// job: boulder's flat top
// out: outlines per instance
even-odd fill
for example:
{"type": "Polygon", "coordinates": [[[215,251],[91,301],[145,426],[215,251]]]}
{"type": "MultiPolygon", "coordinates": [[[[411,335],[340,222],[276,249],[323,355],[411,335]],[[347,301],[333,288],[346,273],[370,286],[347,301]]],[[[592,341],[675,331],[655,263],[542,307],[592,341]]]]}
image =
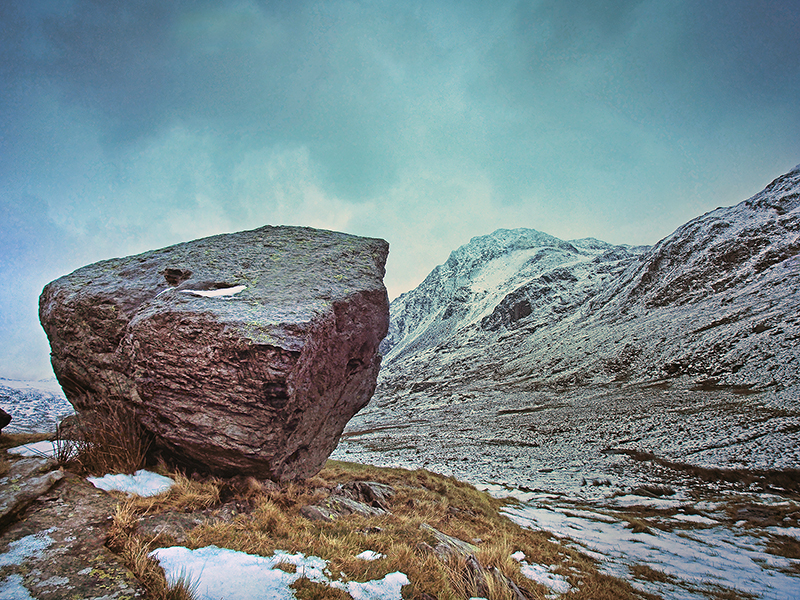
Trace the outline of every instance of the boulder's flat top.
{"type": "Polygon", "coordinates": [[[272,330],[270,325],[296,325],[301,327],[326,311],[331,304],[355,292],[384,290],[382,281],[389,244],[382,240],[302,227],[266,226],[254,230],[217,235],[127,257],[106,260],[83,267],[51,283],[61,298],[70,301],[90,295],[98,302],[105,301],[123,312],[122,318],[145,318],[169,305],[171,311],[198,313],[213,308],[216,320],[237,325],[238,331],[256,342],[286,346],[286,336],[272,330]]]}

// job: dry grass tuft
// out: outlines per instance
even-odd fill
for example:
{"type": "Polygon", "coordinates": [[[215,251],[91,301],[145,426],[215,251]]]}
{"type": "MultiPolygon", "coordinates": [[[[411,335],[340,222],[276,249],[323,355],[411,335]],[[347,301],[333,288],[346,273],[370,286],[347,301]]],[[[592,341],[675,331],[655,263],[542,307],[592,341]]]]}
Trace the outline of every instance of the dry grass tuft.
{"type": "Polygon", "coordinates": [[[106,402],[97,404],[96,412],[76,414],[69,431],[64,433],[60,425],[56,433],[56,442],[60,461],[72,469],[82,474],[99,475],[110,473],[132,473],[144,467],[149,444],[145,433],[136,421],[131,410],[106,402]]]}
{"type": "Polygon", "coordinates": [[[634,533],[638,533],[653,534],[652,530],[646,521],[635,517],[629,516],[622,516],[627,522],[626,528],[631,529],[634,533]]]}
{"type": "MultiPolygon", "coordinates": [[[[245,498],[252,507],[252,513],[239,515],[227,522],[206,522],[189,532],[188,545],[195,548],[212,545],[269,557],[277,550],[318,556],[328,561],[330,571],[335,574],[344,573],[345,581],[365,581],[382,578],[393,571],[403,571],[412,583],[404,589],[404,598],[460,599],[479,596],[494,600],[517,600],[505,581],[510,580],[529,598],[543,598],[549,590],[521,575],[518,562],[510,558],[513,552],[523,550],[529,562],[563,565],[557,571],[566,576],[577,590],[570,596],[576,599],[630,599],[639,597],[627,583],[598,573],[591,560],[554,542],[547,534],[521,529],[499,512],[502,502],[460,481],[421,470],[387,469],[328,460],[326,468],[317,476],[305,482],[288,483],[278,490],[269,491],[256,481],[237,486],[240,500],[245,498]],[[391,485],[396,491],[389,504],[392,514],[369,517],[352,515],[329,522],[311,522],[299,513],[303,506],[322,501],[336,485],[354,480],[375,481],[391,485]],[[424,549],[423,543],[435,546],[437,540],[419,528],[424,522],[449,535],[478,545],[476,558],[483,570],[483,578],[476,578],[467,566],[467,557],[442,560],[424,549]],[[366,550],[380,552],[386,556],[378,561],[365,561],[354,557],[366,550]]],[[[339,590],[301,579],[293,586],[299,598],[306,600],[339,599],[349,597],[339,590]]],[[[188,487],[176,486],[166,497],[148,502],[137,500],[136,511],[157,512],[184,505],[181,498],[192,493],[188,487]]],[[[199,484],[187,480],[187,486],[199,484]]]]}
{"type": "Polygon", "coordinates": [[[324,584],[314,582],[305,577],[301,577],[290,586],[295,592],[296,597],[300,600],[352,600],[351,596],[346,592],[342,590],[332,588],[324,584]]]}
{"type": "Polygon", "coordinates": [[[135,509],[139,514],[150,513],[157,513],[170,511],[177,512],[187,512],[206,509],[219,504],[221,491],[221,482],[213,478],[206,481],[196,481],[188,478],[181,472],[170,473],[166,472],[165,467],[161,467],[159,471],[173,479],[176,483],[165,493],[149,497],[134,497],[135,509]]]}
{"type": "Polygon", "coordinates": [[[187,575],[179,577],[177,581],[171,584],[167,582],[164,572],[157,562],[149,556],[150,549],[143,539],[135,534],[135,529],[137,521],[136,500],[129,499],[117,506],[108,538],[106,544],[111,550],[121,556],[126,565],[147,590],[148,596],[154,600],[195,600],[195,595],[197,583],[191,581],[187,575]]]}
{"type": "Polygon", "coordinates": [[[637,564],[629,567],[631,574],[635,579],[653,582],[669,583],[669,582],[674,580],[674,578],[663,572],[645,565],[637,564]]]}

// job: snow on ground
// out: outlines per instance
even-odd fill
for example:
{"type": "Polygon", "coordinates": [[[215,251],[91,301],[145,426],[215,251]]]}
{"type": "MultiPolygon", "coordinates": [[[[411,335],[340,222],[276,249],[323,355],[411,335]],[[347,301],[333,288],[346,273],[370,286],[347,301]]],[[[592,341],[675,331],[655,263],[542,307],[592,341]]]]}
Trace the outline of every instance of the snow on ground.
{"type": "Polygon", "coordinates": [[[522,526],[549,531],[557,536],[573,540],[578,549],[598,559],[607,573],[628,579],[635,587],[647,592],[678,600],[699,600],[707,597],[707,591],[715,585],[731,588],[768,600],[788,600],[798,598],[800,579],[775,569],[790,569],[800,567],[800,561],[779,557],[766,553],[763,540],[744,531],[718,526],[701,529],[667,531],[655,530],[651,533],[634,533],[623,519],[613,522],[576,515],[567,507],[531,504],[505,508],[504,512],[514,521],[522,526]],[[644,565],[667,575],[667,582],[645,582],[631,579],[629,566],[644,565]]]}
{"type": "Polygon", "coordinates": [[[528,578],[547,587],[557,594],[563,594],[568,593],[573,589],[564,576],[553,572],[554,565],[549,568],[543,565],[537,564],[530,564],[525,559],[525,554],[520,551],[514,553],[511,557],[520,563],[520,570],[523,575],[528,578]]]}
{"type": "Polygon", "coordinates": [[[35,600],[30,594],[23,584],[23,577],[19,574],[11,574],[4,580],[0,582],[0,598],[8,600],[35,600]]]}
{"type": "Polygon", "coordinates": [[[58,442],[45,440],[38,442],[23,445],[8,449],[7,452],[13,454],[25,457],[52,458],[56,458],[59,454],[59,448],[61,444],[67,444],[72,443],[66,440],[58,442]]]}
{"type": "Polygon", "coordinates": [[[167,580],[172,583],[181,580],[195,585],[198,600],[253,600],[262,599],[289,600],[296,598],[290,585],[301,577],[347,591],[354,600],[401,600],[400,588],[409,583],[407,576],[398,572],[387,574],[383,579],[366,582],[350,582],[332,581],[327,562],[321,558],[277,551],[269,558],[211,546],[193,550],[183,547],[159,548],[149,555],[157,560],[166,573],[167,580]],[[295,572],[290,573],[278,568],[279,565],[292,565],[295,572]]]}
{"type": "Polygon", "coordinates": [[[121,474],[107,474],[102,477],[87,477],[88,481],[98,488],[107,491],[119,491],[138,495],[143,497],[154,496],[169,490],[175,482],[170,478],[142,469],[137,471],[133,475],[121,474]]]}
{"type": "Polygon", "coordinates": [[[55,541],[48,534],[55,531],[55,527],[30,535],[26,536],[10,543],[8,551],[0,555],[0,567],[21,564],[24,559],[34,556],[38,556],[55,541]]]}
{"type": "Polygon", "coordinates": [[[641,506],[654,509],[678,509],[685,503],[680,500],[639,496],[637,495],[629,494],[616,497],[608,502],[618,507],[626,507],[641,506]]]}
{"type": "Polygon", "coordinates": [[[410,582],[406,575],[400,572],[394,572],[386,575],[383,579],[364,582],[356,582],[352,581],[345,584],[338,582],[332,582],[331,586],[347,591],[354,600],[402,600],[401,590],[404,585],[408,585],[410,582]]]}
{"type": "Polygon", "coordinates": [[[765,529],[770,533],[777,535],[796,538],[800,542],[800,527],[769,527],[765,529]]]}
{"type": "Polygon", "coordinates": [[[371,561],[380,559],[385,557],[385,555],[371,550],[366,550],[355,557],[362,560],[371,561]]]}
{"type": "Polygon", "coordinates": [[[701,515],[685,514],[676,514],[671,517],[673,519],[705,525],[718,525],[721,523],[717,520],[708,518],[701,515]]]}

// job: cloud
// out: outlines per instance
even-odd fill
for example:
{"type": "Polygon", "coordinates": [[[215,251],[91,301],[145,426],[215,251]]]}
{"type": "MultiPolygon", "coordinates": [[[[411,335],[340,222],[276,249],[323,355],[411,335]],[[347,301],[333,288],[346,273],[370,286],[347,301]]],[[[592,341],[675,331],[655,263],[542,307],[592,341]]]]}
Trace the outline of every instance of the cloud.
{"type": "MultiPolygon", "coordinates": [[[[386,280],[393,296],[416,284],[459,245],[499,227],[533,227],[563,238],[593,236],[615,242],[652,243],[698,213],[743,199],[800,161],[798,11],[788,0],[754,8],[743,0],[663,3],[653,0],[426,3],[382,1],[287,2],[252,0],[103,3],[96,0],[37,2],[10,0],[0,5],[0,206],[8,224],[0,233],[0,277],[13,276],[25,293],[0,293],[4,339],[25,339],[11,331],[36,329],[35,296],[48,279],[99,259],[130,254],[210,234],[285,222],[385,238],[392,243],[386,280]]],[[[0,357],[0,374],[14,361],[0,357]]]]}
{"type": "Polygon", "coordinates": [[[248,152],[235,167],[233,173],[234,195],[239,206],[239,222],[250,223],[306,225],[316,228],[345,231],[350,228],[350,222],[354,212],[354,205],[326,192],[322,186],[318,165],[312,163],[308,149],[304,147],[286,148],[275,147],[248,152]]]}

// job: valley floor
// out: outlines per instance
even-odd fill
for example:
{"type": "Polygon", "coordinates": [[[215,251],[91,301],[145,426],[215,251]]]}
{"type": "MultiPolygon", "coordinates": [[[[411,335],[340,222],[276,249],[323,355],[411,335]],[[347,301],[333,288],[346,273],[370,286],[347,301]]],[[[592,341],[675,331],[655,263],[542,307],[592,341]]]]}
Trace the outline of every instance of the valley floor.
{"type": "Polygon", "coordinates": [[[467,481],[498,495],[514,495],[522,504],[506,512],[516,522],[568,538],[600,561],[611,574],[625,577],[642,590],[670,598],[757,598],[780,600],[800,597],[800,408],[778,392],[749,393],[731,389],[703,389],[661,381],[654,385],[634,385],[552,392],[474,388],[448,397],[414,394],[402,400],[378,396],[351,421],[333,457],[384,466],[422,467],[467,481]]]}

